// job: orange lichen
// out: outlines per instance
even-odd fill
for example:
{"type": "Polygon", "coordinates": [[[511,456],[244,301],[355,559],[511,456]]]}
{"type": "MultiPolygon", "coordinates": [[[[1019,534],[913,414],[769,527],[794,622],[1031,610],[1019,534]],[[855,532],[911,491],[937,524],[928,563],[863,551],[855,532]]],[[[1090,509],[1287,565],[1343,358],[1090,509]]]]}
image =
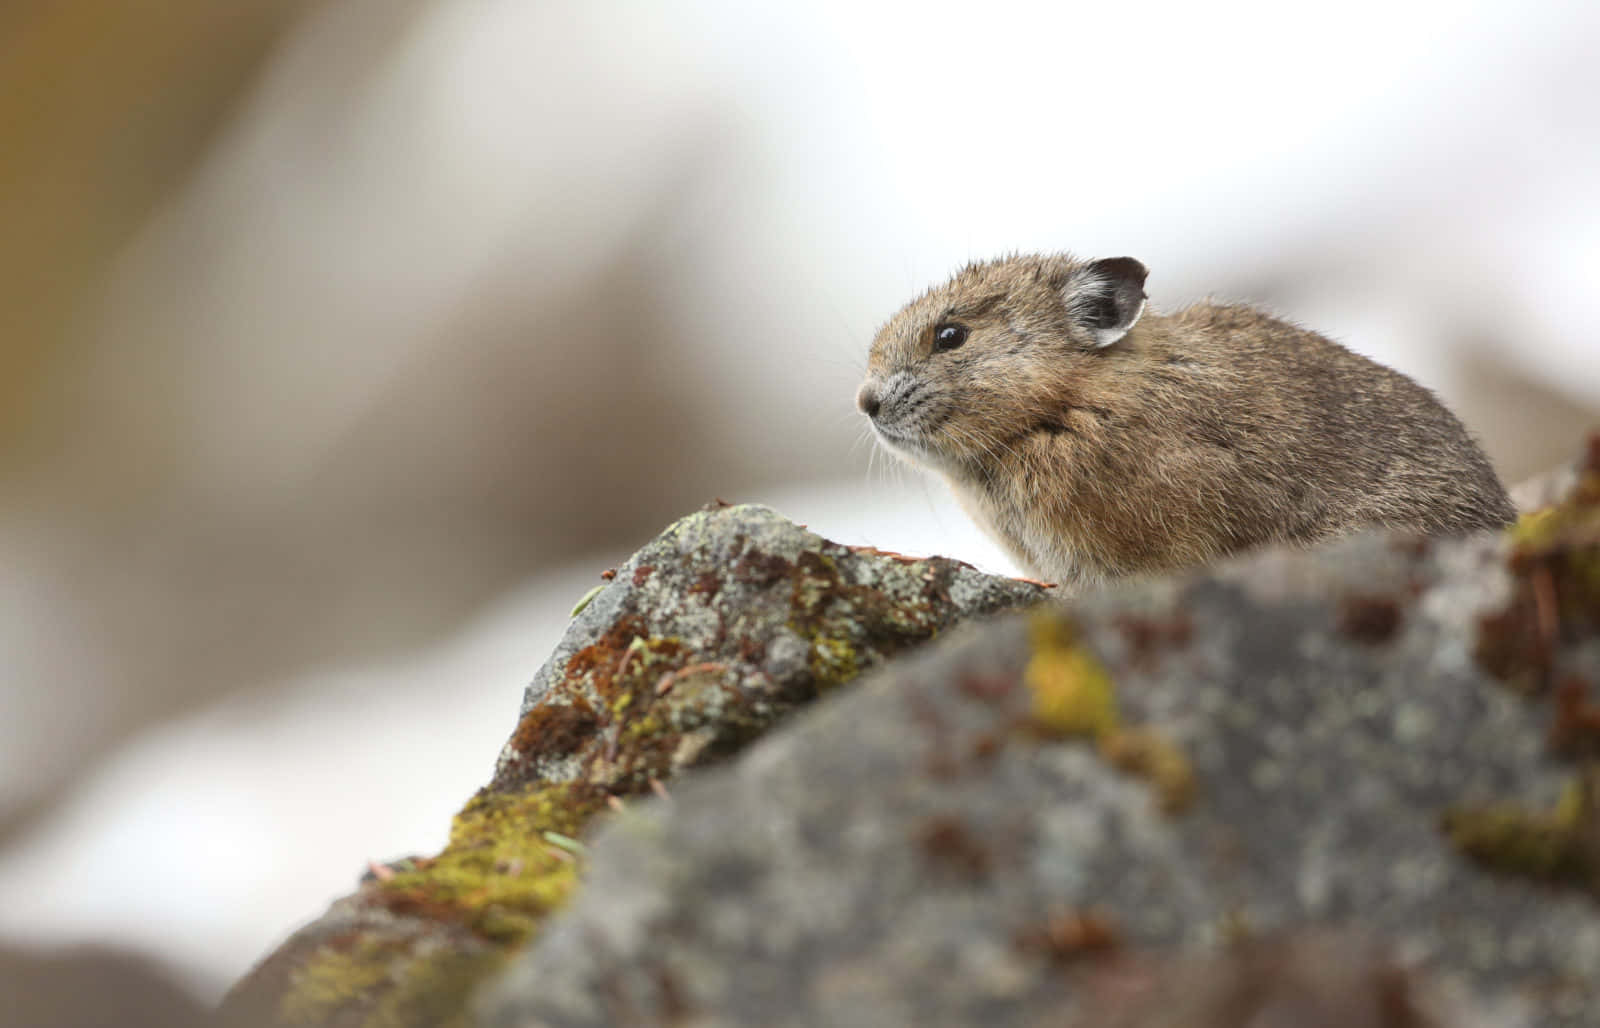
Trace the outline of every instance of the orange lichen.
{"type": "Polygon", "coordinates": [[[1106,913],[1091,909],[1071,909],[1055,911],[1041,924],[1023,930],[1017,937],[1017,947],[1026,951],[1043,953],[1053,961],[1062,964],[1073,964],[1088,958],[1104,957],[1115,953],[1122,948],[1121,937],[1114,920],[1106,913]]]}

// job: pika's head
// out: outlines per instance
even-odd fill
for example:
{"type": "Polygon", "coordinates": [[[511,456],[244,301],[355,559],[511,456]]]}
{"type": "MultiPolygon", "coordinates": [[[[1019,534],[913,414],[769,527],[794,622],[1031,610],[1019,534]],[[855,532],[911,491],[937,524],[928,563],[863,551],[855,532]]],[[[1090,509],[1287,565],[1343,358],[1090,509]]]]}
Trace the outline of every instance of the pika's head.
{"type": "Polygon", "coordinates": [[[1107,360],[1144,311],[1146,267],[1127,256],[1088,262],[1061,256],[1015,256],[971,265],[902,308],[877,334],[869,355],[867,377],[857,395],[857,405],[871,420],[877,436],[896,454],[950,473],[971,472],[1002,456],[1014,440],[1032,430],[1058,424],[1079,385],[1107,360]]]}

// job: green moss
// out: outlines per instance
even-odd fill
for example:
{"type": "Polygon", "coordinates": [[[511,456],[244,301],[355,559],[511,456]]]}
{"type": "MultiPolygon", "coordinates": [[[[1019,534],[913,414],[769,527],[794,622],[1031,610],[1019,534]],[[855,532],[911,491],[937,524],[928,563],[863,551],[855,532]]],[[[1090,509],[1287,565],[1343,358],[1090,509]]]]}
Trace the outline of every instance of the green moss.
{"type": "Polygon", "coordinates": [[[1528,810],[1510,803],[1450,810],[1443,817],[1443,828],[1453,844],[1465,854],[1494,870],[1552,881],[1563,881],[1600,890],[1600,857],[1594,842],[1596,823],[1592,787],[1580,779],[1570,783],[1555,806],[1549,811],[1528,810]]]}
{"type": "Polygon", "coordinates": [[[1549,536],[1553,527],[1558,521],[1558,507],[1552,506],[1522,514],[1512,526],[1506,530],[1506,537],[1514,547],[1541,545],[1549,536]]]}
{"type": "Polygon", "coordinates": [[[476,933],[491,942],[510,947],[518,946],[536,933],[542,918],[539,914],[526,913],[504,905],[496,905],[484,909],[472,924],[476,933]]]}
{"type": "Polygon", "coordinates": [[[669,727],[662,718],[654,714],[639,716],[630,722],[620,735],[621,744],[626,747],[639,742],[656,738],[669,731],[669,727]]]}
{"type": "Polygon", "coordinates": [[[495,947],[467,953],[409,939],[364,940],[349,949],[330,944],[317,950],[293,974],[277,1011],[279,1022],[288,1025],[326,1025],[335,1021],[371,1028],[451,1028],[469,1025],[468,998],[479,983],[503,966],[509,953],[495,947]]]}
{"type": "MultiPolygon", "coordinates": [[[[478,984],[538,933],[546,917],[568,900],[578,886],[586,851],[579,840],[586,823],[613,796],[646,789],[652,778],[667,778],[681,766],[727,754],[769,726],[775,711],[805,698],[789,694],[752,703],[731,653],[749,665],[761,665],[770,641],[769,624],[730,607],[715,610],[732,638],[719,637],[711,652],[692,653],[678,637],[652,635],[652,623],[637,612],[623,613],[600,637],[568,659],[559,685],[521,719],[491,787],[475,796],[454,819],[449,844],[437,857],[417,859],[362,889],[360,901],[397,914],[419,935],[383,946],[320,950],[294,972],[294,986],[282,1002],[285,1021],[304,1024],[465,1025],[468,999],[478,984]]],[[[703,572],[690,591],[709,606],[725,581],[790,592],[789,627],[811,644],[810,671],[819,690],[848,681],[884,657],[935,634],[949,596],[941,592],[953,571],[936,565],[871,585],[855,585],[840,568],[842,552],[803,552],[794,561],[750,547],[731,568],[703,572]]],[[[635,569],[635,585],[650,568],[635,569]]]]}
{"type": "Polygon", "coordinates": [[[802,554],[796,566],[798,572],[795,576],[791,597],[794,608],[799,614],[814,614],[820,612],[838,593],[843,584],[836,562],[832,557],[821,553],[807,552],[802,554]]]}
{"type": "Polygon", "coordinates": [[[1515,548],[1525,551],[1542,551],[1560,547],[1576,541],[1600,542],[1600,496],[1589,496],[1591,490],[1580,484],[1569,498],[1560,503],[1522,515],[1512,527],[1507,530],[1507,536],[1515,548]]]}
{"type": "Polygon", "coordinates": [[[368,940],[350,949],[327,944],[316,951],[290,974],[288,986],[279,1003],[277,1014],[280,1021],[288,1025],[320,1025],[326,1023],[345,1006],[362,1002],[391,980],[391,967],[399,952],[398,945],[368,940]]]}
{"type": "Polygon", "coordinates": [[[636,703],[642,708],[654,697],[654,689],[662,675],[682,664],[686,648],[681,639],[674,636],[636,636],[630,641],[609,673],[597,676],[594,687],[608,702],[608,706],[613,716],[620,716],[636,703]]]}
{"type": "Polygon", "coordinates": [[[589,818],[605,804],[605,791],[579,782],[500,793],[481,792],[455,817],[449,845],[438,857],[380,883],[385,902],[392,910],[461,923],[484,937],[505,945],[525,942],[548,912],[561,905],[576,887],[578,876],[576,857],[551,845],[543,836],[546,831],[576,838],[589,818]]]}
{"type": "Polygon", "coordinates": [[[854,679],[861,671],[859,655],[854,645],[845,639],[818,634],[811,639],[811,656],[809,665],[819,691],[825,690],[854,679]]]}
{"type": "Polygon", "coordinates": [[[1540,692],[1558,669],[1558,645],[1600,628],[1600,468],[1587,468],[1567,497],[1557,504],[1522,516],[1507,532],[1513,586],[1510,603],[1481,617],[1475,648],[1476,659],[1490,674],[1528,693],[1540,692]]]}
{"type": "Polygon", "coordinates": [[[1050,735],[1099,739],[1118,729],[1120,722],[1112,680],[1098,660],[1079,644],[1071,624],[1059,614],[1038,611],[1030,617],[1029,632],[1032,654],[1024,672],[1024,682],[1033,694],[1032,717],[1036,726],[1050,735]]]}
{"type": "Polygon", "coordinates": [[[829,554],[810,551],[800,554],[787,573],[791,580],[791,613],[786,626],[811,644],[809,666],[816,687],[820,692],[853,680],[884,657],[937,635],[939,620],[927,596],[903,596],[889,589],[853,583],[844,578],[835,559],[829,554]]]}
{"type": "Polygon", "coordinates": [[[492,950],[469,953],[441,950],[411,962],[397,987],[385,994],[365,1023],[365,1028],[466,1028],[473,1023],[468,1000],[478,985],[503,967],[508,957],[506,953],[492,950]]]}
{"type": "Polygon", "coordinates": [[[1524,515],[1507,533],[1513,544],[1513,569],[1526,571],[1542,564],[1552,572],[1564,600],[1581,604],[1591,616],[1600,602],[1600,483],[1585,482],[1566,502],[1524,515]]]}
{"type": "Polygon", "coordinates": [[[1183,810],[1192,802],[1196,786],[1192,764],[1176,744],[1151,728],[1122,725],[1113,680],[1102,664],[1078,639],[1072,624],[1062,614],[1038,610],[1029,619],[1030,657],[1022,678],[1032,695],[1031,714],[1033,727],[1050,736],[1093,740],[1105,762],[1145,781],[1154,789],[1160,809],[1171,814],[1183,810]]]}
{"type": "MultiPolygon", "coordinates": [[[[1587,458],[1575,485],[1559,503],[1522,516],[1507,532],[1513,587],[1510,602],[1480,619],[1476,658],[1489,673],[1530,693],[1554,693],[1556,711],[1551,731],[1552,745],[1569,752],[1591,753],[1600,740],[1597,720],[1587,700],[1587,677],[1567,671],[1568,645],[1590,638],[1600,625],[1600,433],[1590,439],[1587,458]]],[[[1528,810],[1508,803],[1450,810],[1443,819],[1443,828],[1459,850],[1495,870],[1581,885],[1600,896],[1600,765],[1591,760],[1581,765],[1578,776],[1551,811],[1528,810]]]]}
{"type": "Polygon", "coordinates": [[[577,779],[616,793],[644,789],[651,777],[662,778],[676,770],[671,761],[677,745],[673,720],[664,715],[659,686],[688,661],[691,651],[679,637],[651,635],[647,622],[635,615],[626,615],[613,624],[598,640],[574,654],[567,662],[562,682],[524,716],[512,738],[508,757],[501,762],[491,789],[502,791],[577,779]]]}

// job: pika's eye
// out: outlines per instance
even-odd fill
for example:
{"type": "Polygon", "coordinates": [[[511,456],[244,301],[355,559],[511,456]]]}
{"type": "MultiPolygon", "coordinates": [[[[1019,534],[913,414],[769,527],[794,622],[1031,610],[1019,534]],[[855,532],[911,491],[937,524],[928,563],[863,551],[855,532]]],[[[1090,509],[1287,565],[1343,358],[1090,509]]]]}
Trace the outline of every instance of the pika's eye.
{"type": "Polygon", "coordinates": [[[957,324],[944,324],[937,327],[934,332],[933,349],[935,353],[952,350],[962,345],[966,340],[968,333],[967,327],[957,324]]]}

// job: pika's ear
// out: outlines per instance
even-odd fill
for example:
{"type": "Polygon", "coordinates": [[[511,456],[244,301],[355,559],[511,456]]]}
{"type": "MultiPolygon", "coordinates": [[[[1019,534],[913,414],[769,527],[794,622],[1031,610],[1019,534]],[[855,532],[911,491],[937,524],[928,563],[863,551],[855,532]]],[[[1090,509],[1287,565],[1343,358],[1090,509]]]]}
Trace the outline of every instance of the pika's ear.
{"type": "Polygon", "coordinates": [[[1075,273],[1061,291],[1070,317],[1091,332],[1095,348],[1103,348],[1120,340],[1135,324],[1143,312],[1146,296],[1143,288],[1148,272],[1142,263],[1128,256],[1094,261],[1075,273]]]}

